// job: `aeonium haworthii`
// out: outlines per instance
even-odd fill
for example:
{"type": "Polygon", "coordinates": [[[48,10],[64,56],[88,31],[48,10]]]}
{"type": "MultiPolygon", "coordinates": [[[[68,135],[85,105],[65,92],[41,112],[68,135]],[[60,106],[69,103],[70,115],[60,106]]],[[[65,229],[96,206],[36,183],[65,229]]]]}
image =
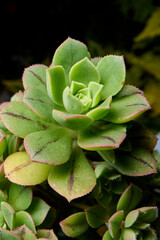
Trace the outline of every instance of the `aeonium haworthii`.
{"type": "MultiPolygon", "coordinates": [[[[44,172],[47,173],[44,178],[38,181],[42,181],[48,178],[50,186],[70,201],[75,198],[82,196],[90,192],[94,187],[96,183],[96,176],[92,167],[84,153],[83,149],[91,151],[105,151],[118,149],[126,137],[127,126],[126,123],[150,108],[149,104],[144,96],[142,91],[130,85],[124,85],[126,72],[123,56],[108,55],[95,61],[90,55],[86,46],[82,43],[69,37],[65,42],[60,45],[55,52],[50,68],[40,64],[31,66],[25,69],[23,76],[24,93],[17,94],[7,103],[1,108],[1,118],[6,128],[14,134],[24,139],[24,145],[27,153],[23,153],[27,159],[36,165],[36,163],[45,168],[44,172]],[[84,181],[82,172],[86,172],[87,170],[90,184],[84,184],[88,181],[88,177],[84,181]],[[62,185],[67,187],[63,190],[62,185]],[[63,172],[63,178],[60,176],[63,172]],[[81,168],[79,167],[82,162],[81,168]]],[[[9,155],[5,169],[6,175],[8,177],[8,166],[12,165],[11,160],[12,156],[9,155]]],[[[16,175],[12,174],[12,181],[18,184],[16,175]]],[[[23,166],[21,165],[19,172],[23,171],[23,166]]],[[[26,181],[24,184],[28,185],[32,183],[26,181]]]]}

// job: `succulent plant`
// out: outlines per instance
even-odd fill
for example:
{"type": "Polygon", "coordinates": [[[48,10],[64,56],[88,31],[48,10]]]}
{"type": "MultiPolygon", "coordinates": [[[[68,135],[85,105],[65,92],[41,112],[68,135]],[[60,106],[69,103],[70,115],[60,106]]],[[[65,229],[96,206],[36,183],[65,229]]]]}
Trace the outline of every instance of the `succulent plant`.
{"type": "MultiPolygon", "coordinates": [[[[88,160],[84,151],[97,151],[105,161],[108,150],[119,149],[121,144],[126,138],[126,133],[128,125],[126,123],[150,108],[149,104],[144,96],[142,91],[130,85],[124,85],[125,79],[125,67],[123,56],[117,56],[111,55],[100,58],[91,59],[90,54],[84,44],[69,37],[64,43],[59,46],[55,53],[50,67],[42,65],[34,65],[25,69],[23,76],[24,93],[20,92],[13,96],[10,102],[4,104],[1,108],[1,119],[8,130],[18,137],[24,139],[24,145],[26,152],[21,153],[17,152],[7,158],[4,164],[5,175],[9,180],[18,184],[29,185],[37,184],[47,179],[51,187],[70,201],[76,198],[84,195],[92,190],[96,183],[96,177],[92,165],[88,160]],[[35,171],[42,173],[40,174],[31,174],[35,171]]],[[[154,159],[148,151],[140,148],[125,154],[124,161],[132,162],[135,166],[128,175],[144,175],[156,172],[156,164],[154,159]]],[[[117,158],[111,165],[125,174],[125,166],[119,166],[121,160],[117,158]]]]}
{"type": "MultiPolygon", "coordinates": [[[[60,222],[61,227],[67,236],[72,237],[78,237],[83,235],[81,234],[85,234],[89,227],[97,228],[103,224],[107,224],[106,225],[108,229],[103,236],[103,240],[125,240],[132,239],[145,240],[150,239],[154,240],[157,239],[155,232],[150,226],[152,222],[156,220],[158,212],[157,211],[157,207],[142,207],[134,209],[139,203],[142,197],[142,191],[136,185],[130,184],[125,190],[119,199],[117,205],[116,212],[110,217],[109,209],[102,207],[98,205],[91,206],[93,207],[86,208],[84,212],[78,212],[73,214],[60,222]]],[[[105,205],[108,207],[108,204],[105,205]]]]}
{"type": "Polygon", "coordinates": [[[28,239],[32,240],[43,239],[41,238],[56,240],[57,238],[52,230],[42,229],[35,229],[40,226],[45,219],[51,207],[41,199],[37,197],[33,197],[32,191],[31,187],[22,186],[18,185],[12,183],[9,188],[8,192],[0,190],[0,235],[1,239],[12,239],[10,240],[28,239]]]}

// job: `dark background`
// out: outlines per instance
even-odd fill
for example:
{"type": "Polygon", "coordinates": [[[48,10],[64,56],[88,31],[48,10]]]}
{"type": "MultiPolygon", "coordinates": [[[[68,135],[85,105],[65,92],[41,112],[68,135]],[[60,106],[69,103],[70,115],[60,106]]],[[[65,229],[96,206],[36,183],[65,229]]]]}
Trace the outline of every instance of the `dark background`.
{"type": "MultiPolygon", "coordinates": [[[[93,57],[98,56],[103,56],[107,54],[123,54],[125,58],[127,73],[127,80],[131,75],[131,81],[129,78],[129,83],[135,85],[143,90],[147,89],[145,84],[152,81],[157,83],[155,90],[160,86],[160,79],[156,80],[154,74],[146,72],[147,67],[134,69],[133,55],[130,62],[127,58],[127,53],[131,53],[138,57],[145,53],[152,51],[153,55],[160,56],[160,34],[152,39],[146,40],[141,43],[135,44],[133,39],[144,29],[148,20],[160,5],[159,0],[85,0],[78,1],[74,0],[53,0],[51,1],[1,1],[0,6],[0,102],[7,101],[14,92],[21,88],[21,79],[24,69],[32,64],[41,63],[49,65],[51,61],[56,48],[69,36],[85,43],[88,47],[93,57]]],[[[156,118],[155,128],[160,130],[160,111],[156,110],[156,114],[151,114],[152,120],[156,118]]],[[[159,106],[158,102],[160,93],[156,93],[158,97],[155,101],[156,107],[153,106],[153,110],[159,106]]],[[[152,97],[155,94],[151,93],[152,97]]]]}
{"type": "Polygon", "coordinates": [[[9,79],[21,77],[24,67],[24,66],[42,62],[47,56],[51,57],[58,46],[62,42],[69,36],[73,38],[77,39],[86,43],[91,39],[97,42],[103,46],[113,44],[115,49],[130,49],[132,45],[132,38],[142,30],[145,24],[147,18],[158,4],[158,1],[150,0],[108,0],[104,1],[90,0],[86,1],[64,0],[65,1],[43,1],[35,2],[23,1],[19,2],[13,1],[5,1],[1,3],[0,10],[0,30],[1,34],[0,55],[0,79],[9,79]]]}

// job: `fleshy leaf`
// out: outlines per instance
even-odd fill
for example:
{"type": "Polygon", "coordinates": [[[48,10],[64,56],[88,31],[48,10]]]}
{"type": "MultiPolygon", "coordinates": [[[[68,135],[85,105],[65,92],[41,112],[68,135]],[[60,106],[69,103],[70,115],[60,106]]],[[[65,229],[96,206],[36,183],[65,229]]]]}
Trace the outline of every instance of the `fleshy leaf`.
{"type": "Polygon", "coordinates": [[[78,145],[82,148],[89,150],[106,150],[118,148],[126,136],[126,127],[122,125],[108,124],[103,129],[99,129],[95,127],[90,127],[86,129],[79,131],[78,138],[78,145]]]}
{"type": "Polygon", "coordinates": [[[13,134],[14,135],[10,135],[7,140],[8,144],[8,155],[12,154],[13,153],[18,151],[20,145],[21,139],[13,134]]]}
{"type": "Polygon", "coordinates": [[[121,210],[117,212],[108,220],[108,226],[110,234],[113,238],[117,238],[116,237],[121,227],[124,215],[124,212],[121,210]]]}
{"type": "Polygon", "coordinates": [[[37,115],[41,118],[48,122],[52,122],[53,121],[52,114],[52,109],[56,107],[54,103],[52,101],[48,96],[47,93],[43,92],[41,89],[32,86],[32,87],[27,88],[24,93],[23,102],[37,115]]]}
{"type": "Polygon", "coordinates": [[[125,66],[123,58],[123,56],[114,56],[110,55],[105,57],[100,60],[97,66],[97,69],[100,74],[100,83],[104,85],[104,87],[102,90],[101,96],[101,100],[104,100],[110,96],[114,96],[115,95],[120,91],[123,86],[125,79],[125,66]]]}
{"type": "Polygon", "coordinates": [[[24,211],[18,211],[15,215],[14,227],[16,228],[21,226],[25,224],[34,234],[36,234],[36,230],[35,225],[32,218],[28,212],[24,211]]]}
{"type": "Polygon", "coordinates": [[[23,74],[23,85],[25,89],[31,86],[33,86],[37,87],[46,92],[47,91],[46,86],[46,70],[48,67],[44,65],[38,64],[34,65],[33,65],[25,69],[25,70],[23,74]]]}
{"type": "Polygon", "coordinates": [[[115,168],[121,173],[125,175],[132,176],[141,176],[148,175],[154,173],[155,173],[158,171],[156,170],[157,166],[156,161],[153,155],[149,151],[142,148],[137,148],[129,152],[119,152],[116,157],[115,165],[115,168]]]}
{"type": "Polygon", "coordinates": [[[58,123],[64,127],[71,128],[69,129],[78,130],[83,129],[88,127],[93,123],[93,119],[90,117],[85,115],[79,114],[71,114],[63,112],[57,110],[53,110],[53,117],[58,123]]]}
{"type": "Polygon", "coordinates": [[[142,211],[140,212],[144,214],[141,214],[140,219],[141,217],[141,220],[147,223],[151,223],[151,222],[155,221],[158,216],[158,211],[157,207],[143,207],[139,208],[139,211],[142,211]]]}
{"type": "Polygon", "coordinates": [[[78,41],[71,38],[69,38],[63,42],[57,49],[54,55],[52,63],[52,66],[60,65],[64,68],[65,72],[66,80],[67,85],[70,85],[69,78],[69,72],[72,66],[77,62],[86,57],[90,58],[90,55],[86,46],[82,43],[78,41]]]}
{"type": "Polygon", "coordinates": [[[49,240],[58,240],[58,239],[54,233],[53,230],[51,230],[41,229],[37,231],[37,237],[40,238],[45,238],[46,239],[47,238],[49,240]]]}
{"type": "Polygon", "coordinates": [[[4,218],[7,224],[11,231],[14,227],[14,222],[15,212],[11,205],[5,202],[1,202],[1,207],[4,218]]]}
{"type": "Polygon", "coordinates": [[[102,240],[114,240],[110,234],[109,230],[107,231],[106,232],[104,235],[102,240]]]}
{"type": "Polygon", "coordinates": [[[49,176],[48,180],[51,187],[56,191],[63,196],[69,201],[76,198],[80,197],[90,192],[94,187],[96,183],[96,177],[94,172],[92,168],[81,149],[75,146],[73,149],[73,151],[69,161],[66,163],[62,165],[57,166],[53,166],[53,168],[49,176]]]}
{"type": "Polygon", "coordinates": [[[62,96],[64,88],[65,90],[66,85],[65,78],[65,74],[64,70],[62,66],[56,66],[52,68],[48,68],[46,71],[47,77],[47,89],[49,97],[53,100],[53,102],[59,105],[63,105],[62,96]]]}
{"type": "Polygon", "coordinates": [[[157,137],[148,129],[147,129],[142,125],[137,122],[133,121],[135,122],[132,122],[133,126],[127,131],[127,135],[132,144],[132,146],[144,148],[152,152],[155,147],[157,142],[157,137]]]}
{"type": "Polygon", "coordinates": [[[44,164],[31,161],[27,153],[25,152],[17,152],[7,157],[4,163],[4,171],[6,176],[11,182],[22,185],[35,185],[40,183],[47,179],[48,176],[51,170],[52,166],[48,165],[49,164],[44,164]]]}
{"type": "Polygon", "coordinates": [[[2,201],[5,202],[7,201],[7,197],[5,193],[0,189],[0,204],[2,201]]]}
{"type": "Polygon", "coordinates": [[[42,199],[35,197],[34,197],[30,206],[27,210],[27,211],[32,217],[36,227],[37,226],[38,226],[43,222],[47,215],[50,208],[48,204],[43,201],[42,199]]]}
{"type": "Polygon", "coordinates": [[[15,211],[24,210],[28,208],[31,203],[32,199],[32,191],[30,187],[26,187],[15,184],[12,183],[9,190],[9,202],[14,209],[15,211]]]}
{"type": "Polygon", "coordinates": [[[6,145],[6,140],[5,135],[1,129],[0,132],[0,155],[1,157],[4,152],[6,148],[7,144],[6,145]]]}
{"type": "Polygon", "coordinates": [[[25,240],[37,240],[37,239],[34,233],[25,225],[25,224],[13,230],[14,233],[22,240],[22,239],[25,240]]]}
{"type": "Polygon", "coordinates": [[[142,191],[136,186],[132,184],[130,184],[123,193],[120,198],[117,205],[117,211],[122,210],[123,210],[125,214],[129,212],[137,206],[140,201],[142,197],[142,191]]]}
{"type": "Polygon", "coordinates": [[[11,231],[9,231],[5,229],[0,227],[0,236],[2,240],[4,239],[5,240],[20,240],[20,239],[16,234],[11,231]]]}
{"type": "Polygon", "coordinates": [[[87,221],[89,225],[93,228],[97,228],[105,223],[108,219],[108,210],[100,206],[92,206],[94,207],[89,207],[89,208],[85,210],[87,221]]]}
{"type": "Polygon", "coordinates": [[[45,130],[49,127],[49,123],[45,122],[41,119],[29,108],[23,103],[21,102],[10,102],[2,108],[1,114],[1,118],[5,126],[13,133],[17,136],[23,138],[27,135],[32,132],[40,131],[41,130],[45,130]]]}
{"type": "Polygon", "coordinates": [[[128,228],[132,226],[137,220],[139,216],[139,210],[137,209],[135,210],[134,210],[128,213],[127,217],[126,215],[125,224],[125,228],[128,228]]]}
{"type": "Polygon", "coordinates": [[[108,113],[110,108],[111,100],[112,102],[112,97],[110,97],[105,100],[105,101],[95,108],[91,110],[87,113],[87,117],[88,116],[92,117],[95,121],[98,120],[103,119],[108,113]]]}
{"type": "Polygon", "coordinates": [[[85,232],[86,232],[89,226],[87,222],[86,217],[84,212],[78,212],[80,213],[76,213],[72,215],[60,222],[60,225],[63,231],[66,235],[70,237],[74,237],[74,238],[79,236],[83,234],[85,232]]]}
{"type": "Polygon", "coordinates": [[[149,228],[145,230],[143,234],[143,240],[157,240],[157,238],[156,234],[153,229],[149,228]]]}
{"type": "Polygon", "coordinates": [[[65,163],[69,158],[72,150],[72,138],[70,134],[68,133],[66,129],[62,128],[58,128],[54,130],[39,131],[34,133],[32,133],[25,137],[24,143],[25,145],[26,150],[30,157],[31,161],[42,162],[40,163],[51,164],[56,165],[65,163]]]}
{"type": "Polygon", "coordinates": [[[143,93],[134,87],[128,85],[123,88],[122,90],[122,94],[120,91],[119,95],[117,95],[113,101],[112,101],[109,113],[107,115],[104,119],[107,121],[115,123],[124,123],[129,121],[135,118],[141,114],[145,111],[151,108],[147,100],[144,96],[143,93]]]}
{"type": "Polygon", "coordinates": [[[90,82],[88,87],[91,99],[92,99],[92,103],[91,108],[95,107],[99,102],[101,97],[101,92],[103,88],[103,85],[101,84],[99,84],[95,82],[90,82]]]}
{"type": "Polygon", "coordinates": [[[124,229],[122,230],[121,239],[124,240],[136,240],[137,238],[136,233],[131,229],[124,229]]]}
{"type": "Polygon", "coordinates": [[[73,81],[74,81],[82,83],[86,86],[88,86],[91,81],[94,82],[98,82],[100,81],[100,77],[98,72],[97,72],[96,68],[92,62],[86,57],[85,58],[81,60],[75,64],[73,66],[70,71],[69,75],[71,83],[73,81]]]}
{"type": "Polygon", "coordinates": [[[83,102],[82,99],[77,98],[76,96],[72,95],[71,91],[69,87],[66,87],[63,92],[63,103],[66,110],[70,113],[77,114],[87,111],[90,106],[92,102],[92,100],[90,98],[83,95],[83,102]]]}

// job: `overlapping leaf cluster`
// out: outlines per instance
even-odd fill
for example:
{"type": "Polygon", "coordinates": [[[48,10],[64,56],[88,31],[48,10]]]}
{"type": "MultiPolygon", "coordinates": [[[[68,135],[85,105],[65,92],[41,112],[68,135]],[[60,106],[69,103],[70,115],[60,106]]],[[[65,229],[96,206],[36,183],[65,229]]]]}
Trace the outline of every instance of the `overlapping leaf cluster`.
{"type": "Polygon", "coordinates": [[[28,239],[32,240],[43,239],[43,238],[56,240],[57,238],[52,230],[42,229],[37,230],[36,228],[41,225],[47,216],[50,209],[50,206],[41,199],[37,197],[33,197],[32,190],[30,187],[26,187],[18,185],[12,183],[9,189],[8,195],[6,189],[4,191],[0,190],[0,235],[1,239],[12,239],[10,240],[28,239]]]}
{"type": "MultiPolygon", "coordinates": [[[[150,108],[149,104],[142,91],[132,85],[125,85],[125,67],[123,56],[108,55],[102,58],[96,58],[92,59],[86,45],[69,37],[55,52],[52,63],[49,67],[39,64],[26,68],[23,75],[24,92],[15,93],[10,102],[1,104],[0,143],[0,153],[1,159],[0,178],[6,177],[13,183],[24,185],[37,185],[48,179],[49,186],[70,202],[89,193],[89,203],[75,205],[85,210],[74,214],[60,222],[63,232],[70,237],[81,238],[90,227],[94,229],[105,225],[105,230],[103,240],[115,239],[126,240],[129,234],[134,239],[145,239],[157,239],[149,224],[157,218],[157,207],[142,207],[135,209],[142,197],[141,189],[129,183],[128,177],[139,177],[153,174],[153,182],[157,171],[157,162],[153,154],[157,139],[152,133],[137,122],[132,120],[150,108]]],[[[2,208],[11,209],[8,203],[2,204],[2,208]]],[[[11,231],[13,226],[18,227],[13,220],[12,225],[7,225],[11,231]]],[[[152,184],[152,177],[148,183],[152,184]]],[[[14,216],[19,213],[9,214],[14,216]]],[[[158,177],[156,181],[159,184],[158,177]]]]}

